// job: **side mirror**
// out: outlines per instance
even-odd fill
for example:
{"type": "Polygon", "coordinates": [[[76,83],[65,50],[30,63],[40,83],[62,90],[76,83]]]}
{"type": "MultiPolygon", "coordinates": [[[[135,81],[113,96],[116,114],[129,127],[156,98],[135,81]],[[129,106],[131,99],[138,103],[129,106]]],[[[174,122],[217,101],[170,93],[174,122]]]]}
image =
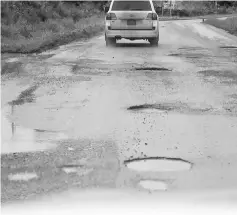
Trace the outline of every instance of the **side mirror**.
{"type": "Polygon", "coordinates": [[[109,10],[109,6],[105,6],[104,11],[106,14],[109,10]]]}

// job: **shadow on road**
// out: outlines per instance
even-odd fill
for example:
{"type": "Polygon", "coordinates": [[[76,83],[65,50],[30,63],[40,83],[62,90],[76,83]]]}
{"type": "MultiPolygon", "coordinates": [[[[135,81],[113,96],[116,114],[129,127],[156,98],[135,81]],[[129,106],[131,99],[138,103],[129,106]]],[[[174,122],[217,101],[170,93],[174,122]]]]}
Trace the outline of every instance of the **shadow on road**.
{"type": "Polygon", "coordinates": [[[118,43],[117,42],[116,47],[127,47],[125,48],[130,47],[139,47],[137,48],[144,47],[153,47],[148,43],[118,43]]]}

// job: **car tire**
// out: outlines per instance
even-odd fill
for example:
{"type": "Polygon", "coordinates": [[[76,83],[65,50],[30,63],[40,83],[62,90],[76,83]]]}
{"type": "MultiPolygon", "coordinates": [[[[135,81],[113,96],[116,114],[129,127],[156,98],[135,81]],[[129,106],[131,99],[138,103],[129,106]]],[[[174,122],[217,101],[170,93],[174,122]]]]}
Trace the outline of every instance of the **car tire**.
{"type": "Polygon", "coordinates": [[[109,38],[105,36],[106,45],[107,47],[111,46],[115,46],[116,44],[116,39],[114,38],[109,38]]]}
{"type": "Polygon", "coordinates": [[[149,41],[151,45],[151,46],[156,47],[158,46],[159,40],[159,35],[158,37],[150,39],[149,41]]]}

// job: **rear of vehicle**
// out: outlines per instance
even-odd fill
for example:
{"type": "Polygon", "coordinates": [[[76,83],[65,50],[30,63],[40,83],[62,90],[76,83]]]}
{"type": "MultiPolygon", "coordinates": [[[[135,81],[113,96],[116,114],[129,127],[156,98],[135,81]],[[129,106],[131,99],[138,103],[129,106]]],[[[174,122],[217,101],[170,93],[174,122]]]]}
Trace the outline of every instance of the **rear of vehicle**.
{"type": "Polygon", "coordinates": [[[159,39],[159,19],[151,0],[140,0],[136,1],[134,0],[130,1],[122,0],[113,0],[108,11],[106,15],[105,22],[106,26],[105,27],[105,35],[106,45],[115,44],[117,39],[118,40],[123,38],[133,40],[140,39],[144,39],[149,41],[153,45],[158,45],[159,39]]]}

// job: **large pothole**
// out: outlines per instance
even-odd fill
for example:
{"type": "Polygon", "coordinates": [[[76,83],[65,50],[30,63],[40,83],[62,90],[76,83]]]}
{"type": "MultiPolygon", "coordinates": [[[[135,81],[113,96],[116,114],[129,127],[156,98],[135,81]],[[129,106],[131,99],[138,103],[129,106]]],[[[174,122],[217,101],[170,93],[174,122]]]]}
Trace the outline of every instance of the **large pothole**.
{"type": "Polygon", "coordinates": [[[189,162],[179,158],[175,158],[157,157],[152,157],[148,158],[144,158],[140,159],[141,158],[130,160],[126,160],[124,163],[128,168],[133,170],[147,172],[162,172],[179,171],[183,171],[190,170],[192,166],[192,163],[189,162]]]}

